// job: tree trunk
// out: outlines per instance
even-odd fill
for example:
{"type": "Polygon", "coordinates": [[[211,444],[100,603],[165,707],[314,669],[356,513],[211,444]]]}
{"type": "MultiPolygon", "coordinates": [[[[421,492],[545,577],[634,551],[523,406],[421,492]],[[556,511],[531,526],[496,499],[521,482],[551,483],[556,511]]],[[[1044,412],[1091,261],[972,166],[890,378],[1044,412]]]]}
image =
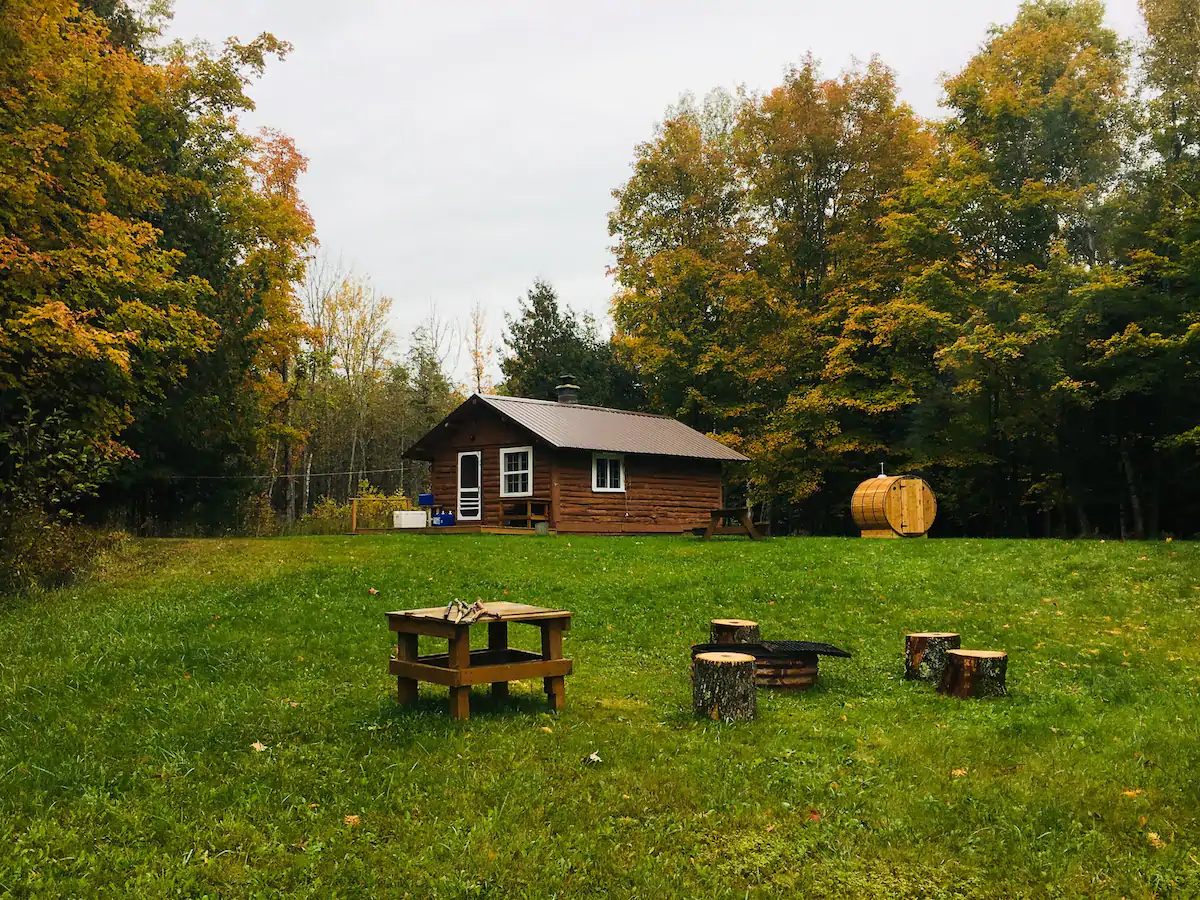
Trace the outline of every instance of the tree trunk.
{"type": "Polygon", "coordinates": [[[939,683],[947,663],[947,652],[960,648],[960,637],[959,633],[936,632],[908,633],[905,639],[905,678],[912,680],[920,680],[939,683]]]}
{"type": "Polygon", "coordinates": [[[712,619],[710,625],[711,643],[723,644],[730,643],[756,643],[760,641],[760,631],[758,623],[752,620],[736,619],[712,619]]]}
{"type": "Polygon", "coordinates": [[[1141,501],[1136,482],[1136,477],[1128,447],[1127,440],[1123,435],[1120,442],[1120,453],[1124,475],[1129,496],[1133,525],[1132,537],[1136,540],[1143,540],[1146,533],[1141,501]]]}
{"type": "Polygon", "coordinates": [[[1007,654],[1002,651],[957,650],[947,651],[947,662],[938,689],[939,693],[951,695],[964,699],[974,697],[978,698],[1003,696],[1007,695],[1006,684],[1007,654]]]}
{"type": "Polygon", "coordinates": [[[294,448],[290,441],[285,442],[284,476],[286,480],[285,489],[285,522],[289,524],[294,523],[296,517],[295,513],[296,507],[297,488],[294,467],[294,448]]]}
{"type": "Polygon", "coordinates": [[[304,449],[305,467],[305,473],[303,482],[301,503],[302,515],[308,515],[311,511],[309,504],[310,502],[310,492],[312,461],[312,455],[311,450],[307,445],[304,449]]]}
{"type": "Polygon", "coordinates": [[[274,492],[277,479],[278,462],[279,454],[279,443],[277,442],[275,446],[271,468],[270,479],[267,494],[266,494],[268,502],[273,510],[274,496],[274,492]]]}
{"type": "MultiPolygon", "coordinates": [[[[294,468],[295,447],[290,437],[284,440],[284,477],[286,478],[284,519],[287,524],[292,524],[295,520],[296,494],[296,484],[294,468]]],[[[293,360],[289,357],[284,362],[282,369],[282,379],[285,389],[282,418],[286,433],[290,433],[292,413],[292,404],[293,360]]]]}
{"type": "Polygon", "coordinates": [[[697,654],[694,662],[693,707],[695,715],[726,722],[753,720],[757,713],[757,698],[755,682],[756,658],[747,654],[719,652],[697,654]]]}

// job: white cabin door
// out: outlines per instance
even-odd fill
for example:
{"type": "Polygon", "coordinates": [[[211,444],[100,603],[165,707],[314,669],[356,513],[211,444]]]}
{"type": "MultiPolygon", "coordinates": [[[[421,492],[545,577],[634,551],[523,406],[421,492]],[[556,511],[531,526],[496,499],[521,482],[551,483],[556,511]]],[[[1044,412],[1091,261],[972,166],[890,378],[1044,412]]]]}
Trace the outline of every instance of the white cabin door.
{"type": "Polygon", "coordinates": [[[482,455],[480,451],[460,452],[458,458],[458,490],[457,521],[479,521],[481,517],[481,459],[482,455]]]}

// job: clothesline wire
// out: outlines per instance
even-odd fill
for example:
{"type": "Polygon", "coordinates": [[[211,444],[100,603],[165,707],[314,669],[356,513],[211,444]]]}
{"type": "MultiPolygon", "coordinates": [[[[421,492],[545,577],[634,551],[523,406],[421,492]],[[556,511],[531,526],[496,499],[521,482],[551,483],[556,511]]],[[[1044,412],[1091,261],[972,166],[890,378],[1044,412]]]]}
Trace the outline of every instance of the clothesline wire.
{"type": "Polygon", "coordinates": [[[268,480],[272,478],[281,479],[299,478],[304,477],[312,478],[358,474],[365,475],[403,472],[404,468],[384,468],[386,469],[357,470],[359,469],[338,472],[284,473],[253,475],[197,475],[173,474],[165,476],[167,480],[268,480]]]}

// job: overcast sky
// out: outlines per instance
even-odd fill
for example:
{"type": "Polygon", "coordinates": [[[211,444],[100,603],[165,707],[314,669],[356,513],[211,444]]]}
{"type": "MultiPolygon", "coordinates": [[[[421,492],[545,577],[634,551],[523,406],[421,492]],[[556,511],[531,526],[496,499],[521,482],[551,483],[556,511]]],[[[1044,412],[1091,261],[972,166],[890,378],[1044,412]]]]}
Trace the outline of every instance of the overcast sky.
{"type": "MultiPolygon", "coordinates": [[[[420,4],[390,0],[178,0],[170,36],[219,44],[230,35],[247,40],[265,30],[294,44],[294,52],[251,89],[257,106],[247,125],[271,125],[292,136],[311,162],[301,186],[325,250],[342,257],[395,301],[395,331],[406,336],[435,301],[443,315],[462,320],[476,299],[486,304],[498,340],[502,318],[537,275],[552,281],[565,302],[605,320],[612,288],[604,270],[611,262],[606,220],[613,190],[628,178],[635,145],[650,137],[665,108],[687,90],[699,96],[716,86],[765,90],[778,84],[785,68],[811,50],[830,76],[876,53],[897,72],[903,98],[924,116],[938,114],[939,76],[959,70],[984,39],[989,24],[1012,21],[1017,0],[726,0],[609,0],[588,2],[488,0],[420,4]]],[[[1136,0],[1109,0],[1108,22],[1127,38],[1142,32],[1136,0]]]]}

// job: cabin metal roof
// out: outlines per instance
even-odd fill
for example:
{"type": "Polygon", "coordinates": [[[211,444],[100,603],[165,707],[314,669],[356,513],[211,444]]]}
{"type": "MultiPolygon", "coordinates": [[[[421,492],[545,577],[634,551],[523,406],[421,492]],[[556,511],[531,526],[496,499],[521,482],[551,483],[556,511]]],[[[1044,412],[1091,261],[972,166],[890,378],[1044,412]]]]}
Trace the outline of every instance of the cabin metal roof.
{"type": "MultiPolygon", "coordinates": [[[[481,402],[556,448],[740,462],[749,461],[747,457],[681,422],[665,416],[579,404],[480,394],[474,394],[447,419],[472,404],[481,402]]],[[[419,441],[408,453],[431,450],[427,442],[438,433],[436,429],[419,441]]]]}

